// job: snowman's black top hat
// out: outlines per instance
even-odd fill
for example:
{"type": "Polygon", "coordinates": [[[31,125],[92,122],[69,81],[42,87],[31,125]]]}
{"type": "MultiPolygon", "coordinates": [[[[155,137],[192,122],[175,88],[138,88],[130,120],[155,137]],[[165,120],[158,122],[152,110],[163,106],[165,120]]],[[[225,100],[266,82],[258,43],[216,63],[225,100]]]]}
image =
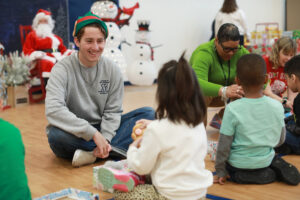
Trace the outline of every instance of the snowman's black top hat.
{"type": "Polygon", "coordinates": [[[108,0],[106,1],[110,1],[114,3],[119,7],[119,0],[108,0]]]}
{"type": "Polygon", "coordinates": [[[150,21],[148,20],[139,20],[137,21],[138,27],[138,31],[149,31],[150,21]]]}

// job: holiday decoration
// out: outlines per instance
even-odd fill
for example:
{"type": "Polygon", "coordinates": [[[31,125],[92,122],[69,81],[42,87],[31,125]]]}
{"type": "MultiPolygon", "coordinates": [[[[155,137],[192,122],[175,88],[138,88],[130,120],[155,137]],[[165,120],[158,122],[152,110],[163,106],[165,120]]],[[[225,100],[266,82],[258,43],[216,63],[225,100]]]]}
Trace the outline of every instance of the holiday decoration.
{"type": "Polygon", "coordinates": [[[107,39],[105,48],[103,52],[103,56],[110,58],[110,59],[115,62],[120,69],[123,76],[124,81],[126,81],[128,80],[126,72],[127,68],[127,64],[122,52],[121,51],[119,48],[119,47],[121,43],[122,37],[119,27],[113,22],[106,22],[107,28],[108,28],[108,32],[109,34],[107,39]]]}
{"type": "Polygon", "coordinates": [[[107,57],[114,61],[120,69],[123,76],[124,81],[128,81],[127,74],[127,64],[122,52],[120,49],[121,44],[123,40],[120,29],[124,25],[129,25],[129,21],[133,14],[135,9],[139,7],[138,3],[130,9],[125,8],[121,9],[118,5],[118,0],[112,1],[106,0],[102,1],[98,1],[93,4],[91,8],[91,12],[99,16],[101,20],[105,21],[108,29],[109,34],[106,41],[106,45],[103,54],[103,56],[107,57]],[[127,14],[127,17],[123,16],[127,14]]]}
{"type": "Polygon", "coordinates": [[[106,23],[108,30],[109,35],[108,36],[106,40],[106,46],[108,46],[112,48],[119,48],[121,41],[123,40],[121,32],[118,26],[113,22],[106,22],[106,23]]]}
{"type": "Polygon", "coordinates": [[[282,34],[282,30],[279,30],[279,26],[278,23],[258,23],[257,22],[255,31],[251,32],[251,34],[250,43],[245,44],[245,46],[248,50],[250,53],[254,53],[262,55],[266,55],[270,54],[273,45],[276,41],[276,40],[280,38],[282,34]]]}
{"type": "Polygon", "coordinates": [[[252,45],[246,46],[245,46],[250,53],[253,53],[261,55],[269,55],[272,49],[272,47],[273,46],[269,45],[259,44],[261,45],[256,45],[250,46],[252,45]]]}
{"type": "Polygon", "coordinates": [[[139,3],[137,2],[134,6],[130,8],[126,8],[124,7],[121,9],[118,5],[118,1],[101,0],[103,1],[98,1],[93,4],[91,8],[91,11],[95,14],[99,16],[103,21],[108,22],[113,22],[117,24],[120,28],[125,25],[129,25],[129,21],[133,14],[135,10],[135,9],[139,8],[139,3]]]}
{"type": "Polygon", "coordinates": [[[22,85],[26,83],[30,80],[29,78],[30,72],[29,74],[29,69],[30,59],[27,57],[23,55],[20,58],[18,51],[16,51],[12,53],[9,53],[9,57],[5,56],[3,62],[4,62],[5,80],[6,85],[22,85]]]}
{"type": "Polygon", "coordinates": [[[146,20],[139,20],[138,23],[139,30],[136,33],[136,45],[134,46],[135,50],[134,50],[136,58],[136,62],[135,60],[128,68],[127,75],[128,73],[128,78],[130,82],[131,83],[135,85],[152,85],[157,76],[157,70],[155,65],[153,61],[154,59],[154,55],[153,48],[150,43],[150,38],[149,29],[150,21],[146,20]]]}
{"type": "Polygon", "coordinates": [[[92,5],[91,9],[92,13],[96,14],[97,15],[101,18],[114,19],[117,17],[118,13],[118,6],[114,2],[107,0],[103,1],[97,1],[92,5]]]}
{"type": "Polygon", "coordinates": [[[279,30],[279,24],[277,23],[257,23],[256,25],[255,32],[254,30],[251,34],[251,45],[259,45],[272,46],[275,42],[275,40],[279,39],[281,36],[282,32],[283,31],[279,30]]]}
{"type": "Polygon", "coordinates": [[[29,66],[30,62],[29,58],[24,56],[25,55],[19,56],[18,50],[14,52],[9,54],[9,56],[4,56],[0,55],[0,98],[3,103],[3,108],[5,109],[9,107],[8,105],[13,107],[17,105],[23,105],[28,103],[28,90],[25,85],[29,80],[29,66]]]}

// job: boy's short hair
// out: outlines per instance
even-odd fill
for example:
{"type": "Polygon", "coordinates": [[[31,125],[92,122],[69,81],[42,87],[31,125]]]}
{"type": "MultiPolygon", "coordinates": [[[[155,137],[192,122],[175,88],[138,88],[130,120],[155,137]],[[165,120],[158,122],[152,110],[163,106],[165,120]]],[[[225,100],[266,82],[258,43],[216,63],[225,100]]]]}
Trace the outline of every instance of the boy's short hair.
{"type": "Polygon", "coordinates": [[[237,77],[242,85],[247,87],[263,85],[265,81],[266,69],[266,65],[264,60],[260,55],[256,54],[246,54],[239,59],[237,63],[237,77]]]}
{"type": "Polygon", "coordinates": [[[297,78],[299,78],[300,80],[300,55],[297,55],[292,58],[287,62],[286,63],[284,69],[284,73],[288,75],[289,77],[293,74],[295,74],[297,78]]]}

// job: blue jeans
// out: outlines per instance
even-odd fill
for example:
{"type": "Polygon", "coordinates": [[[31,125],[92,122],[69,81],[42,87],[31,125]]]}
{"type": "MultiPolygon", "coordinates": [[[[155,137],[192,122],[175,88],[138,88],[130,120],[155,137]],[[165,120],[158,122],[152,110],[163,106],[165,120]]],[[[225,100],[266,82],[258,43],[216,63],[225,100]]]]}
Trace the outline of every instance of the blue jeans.
{"type": "MultiPolygon", "coordinates": [[[[91,151],[97,146],[92,139],[88,141],[81,138],[79,138],[74,135],[64,131],[63,130],[53,126],[48,126],[48,140],[50,147],[56,156],[68,159],[72,159],[75,151],[78,149],[81,149],[87,151],[91,151]]],[[[116,135],[112,138],[111,143],[112,149],[117,152],[121,152],[126,155],[129,146],[133,141],[131,137],[132,130],[137,120],[143,119],[147,119],[152,120],[155,118],[155,111],[150,107],[144,107],[132,111],[128,113],[121,116],[120,128],[116,131],[116,135]]],[[[99,129],[99,124],[95,128],[99,129]]]]}
{"type": "MultiPolygon", "coordinates": [[[[292,153],[296,154],[300,154],[300,136],[297,136],[287,130],[286,131],[286,135],[285,144],[286,144],[291,148],[292,152],[292,153]]],[[[294,124],[296,123],[292,120],[291,120],[287,123],[290,124],[294,124]]]]}

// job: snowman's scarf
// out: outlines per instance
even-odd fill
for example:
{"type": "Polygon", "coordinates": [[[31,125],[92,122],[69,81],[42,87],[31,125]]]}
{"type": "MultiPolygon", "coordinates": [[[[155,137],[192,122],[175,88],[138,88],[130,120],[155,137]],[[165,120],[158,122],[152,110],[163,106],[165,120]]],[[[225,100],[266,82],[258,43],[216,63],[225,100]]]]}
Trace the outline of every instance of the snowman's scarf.
{"type": "Polygon", "coordinates": [[[151,50],[151,59],[153,62],[154,58],[154,52],[153,48],[150,43],[141,41],[136,41],[137,44],[144,44],[149,46],[151,50]]]}

